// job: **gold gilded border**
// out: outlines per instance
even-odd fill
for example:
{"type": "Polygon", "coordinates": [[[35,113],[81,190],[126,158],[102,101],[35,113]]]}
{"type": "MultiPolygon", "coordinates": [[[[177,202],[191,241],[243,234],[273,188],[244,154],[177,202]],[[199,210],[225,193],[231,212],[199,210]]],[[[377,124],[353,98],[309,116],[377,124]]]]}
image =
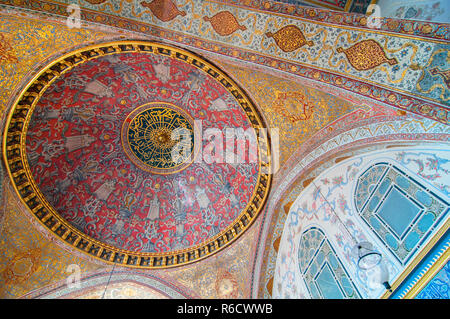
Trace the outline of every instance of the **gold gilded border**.
{"type": "Polygon", "coordinates": [[[270,190],[272,179],[272,170],[270,140],[269,134],[260,134],[259,128],[265,128],[262,117],[252,102],[241,88],[230,78],[215,66],[202,58],[188,51],[155,42],[145,41],[117,41],[92,45],[67,53],[49,63],[36,74],[21,91],[8,114],[3,136],[3,159],[13,186],[21,201],[39,221],[44,226],[65,243],[90,256],[108,263],[117,264],[128,267],[158,269],[179,266],[201,260],[223,249],[239,238],[253,223],[264,205],[270,190]],[[167,56],[189,63],[213,78],[232,94],[243,110],[257,135],[259,166],[259,174],[253,194],[246,207],[230,225],[218,234],[203,243],[182,250],[160,253],[141,253],[120,249],[91,238],[74,227],[61,217],[46,199],[38,187],[31,173],[26,153],[26,135],[33,111],[40,98],[49,86],[64,73],[85,62],[102,56],[132,52],[136,52],[167,56]]]}
{"type": "Polygon", "coordinates": [[[444,266],[450,258],[450,250],[447,248],[446,250],[427,271],[417,282],[403,297],[405,299],[412,299],[416,297],[422,290],[431,280],[444,266]]]}
{"type": "MultiPolygon", "coordinates": [[[[393,292],[401,285],[412,272],[415,268],[431,250],[440,239],[443,237],[450,226],[450,220],[447,220],[438,231],[431,239],[427,244],[391,285],[393,292]]],[[[425,274],[421,276],[415,284],[406,293],[402,298],[414,298],[420,291],[444,265],[448,259],[450,253],[448,249],[446,249],[445,253],[439,257],[437,261],[433,263],[430,269],[427,270],[425,274]]],[[[387,290],[381,297],[381,299],[387,299],[393,294],[387,290]]]]}

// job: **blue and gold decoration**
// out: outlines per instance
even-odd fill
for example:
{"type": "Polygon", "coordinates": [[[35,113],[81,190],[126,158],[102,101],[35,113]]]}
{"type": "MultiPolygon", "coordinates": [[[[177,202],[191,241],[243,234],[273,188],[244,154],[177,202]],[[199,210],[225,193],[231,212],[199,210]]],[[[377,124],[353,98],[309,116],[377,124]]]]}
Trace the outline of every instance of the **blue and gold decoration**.
{"type": "Polygon", "coordinates": [[[193,120],[180,108],[168,103],[162,102],[153,102],[139,107],[130,113],[124,123],[122,130],[122,142],[125,152],[132,161],[139,167],[149,172],[160,174],[168,174],[177,172],[185,168],[192,162],[194,147],[194,139],[193,120]]]}

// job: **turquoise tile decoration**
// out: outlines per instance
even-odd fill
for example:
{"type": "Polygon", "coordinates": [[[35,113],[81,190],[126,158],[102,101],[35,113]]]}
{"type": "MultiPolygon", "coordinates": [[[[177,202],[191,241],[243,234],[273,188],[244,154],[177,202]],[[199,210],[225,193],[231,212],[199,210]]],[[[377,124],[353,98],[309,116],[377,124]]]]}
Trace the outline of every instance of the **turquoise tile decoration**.
{"type": "Polygon", "coordinates": [[[316,273],[318,268],[315,262],[313,262],[310,267],[311,274],[312,273],[316,273]]]}
{"type": "Polygon", "coordinates": [[[384,179],[383,180],[380,184],[380,189],[379,187],[380,193],[385,193],[388,189],[388,188],[391,184],[391,180],[388,178],[384,179]]]}
{"type": "Polygon", "coordinates": [[[347,295],[351,295],[353,292],[353,288],[352,284],[348,279],[346,276],[341,276],[341,283],[344,290],[347,295]]]}
{"type": "Polygon", "coordinates": [[[396,184],[403,189],[408,189],[410,185],[410,181],[405,177],[400,175],[396,177],[396,184]]]}
{"type": "Polygon", "coordinates": [[[384,239],[385,237],[385,241],[392,249],[397,250],[399,247],[397,239],[390,233],[386,233],[384,239]]]}
{"type": "Polygon", "coordinates": [[[443,267],[422,290],[416,297],[416,299],[450,299],[450,260],[443,267]]]}
{"type": "Polygon", "coordinates": [[[321,264],[324,262],[325,257],[323,252],[321,251],[319,251],[317,255],[317,261],[320,265],[321,264]]]}
{"type": "Polygon", "coordinates": [[[423,215],[418,223],[418,229],[420,232],[424,232],[431,227],[435,220],[435,218],[434,214],[430,213],[426,213],[428,214],[423,215]]]}
{"type": "Polygon", "coordinates": [[[310,286],[310,293],[312,298],[315,299],[321,299],[321,296],[315,285],[311,285],[313,286],[310,286]]]}
{"type": "Polygon", "coordinates": [[[432,204],[432,197],[427,194],[427,192],[420,190],[418,190],[415,195],[419,202],[425,206],[428,207],[432,204]]]}
{"type": "Polygon", "coordinates": [[[343,266],[336,253],[333,249],[329,241],[321,230],[315,227],[311,227],[303,233],[300,239],[298,251],[298,256],[299,266],[309,292],[312,298],[341,299],[358,299],[362,297],[343,266]]]}
{"type": "Polygon", "coordinates": [[[407,250],[410,251],[416,246],[420,239],[420,234],[414,231],[411,231],[407,236],[404,241],[404,245],[407,250]]]}
{"type": "Polygon", "coordinates": [[[380,201],[380,198],[378,196],[374,195],[370,201],[369,204],[369,210],[374,212],[377,207],[380,201]]]}
{"type": "Polygon", "coordinates": [[[339,265],[339,264],[336,258],[333,254],[331,254],[328,256],[328,260],[330,264],[330,265],[334,271],[335,270],[338,269],[339,265]]]}
{"type": "Polygon", "coordinates": [[[405,265],[415,253],[419,251],[429,237],[446,215],[449,210],[449,203],[434,192],[428,181],[419,176],[409,176],[399,167],[390,163],[378,163],[373,165],[359,176],[355,190],[355,206],[362,219],[371,229],[387,246],[397,258],[399,262],[405,265]]]}
{"type": "Polygon", "coordinates": [[[382,225],[376,216],[372,216],[371,218],[370,216],[370,223],[375,230],[381,230],[382,225]]]}

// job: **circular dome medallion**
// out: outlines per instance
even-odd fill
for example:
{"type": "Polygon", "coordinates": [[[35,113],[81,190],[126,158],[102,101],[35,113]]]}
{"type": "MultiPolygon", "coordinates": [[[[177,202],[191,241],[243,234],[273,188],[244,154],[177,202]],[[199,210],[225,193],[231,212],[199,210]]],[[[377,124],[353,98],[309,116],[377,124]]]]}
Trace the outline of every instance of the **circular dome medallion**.
{"type": "Polygon", "coordinates": [[[228,77],[216,67],[190,52],[157,43],[138,41],[123,41],[93,45],[67,54],[50,63],[35,75],[19,95],[8,116],[3,139],[3,154],[10,178],[17,193],[33,215],[62,241],[91,256],[103,261],[132,267],[151,268],[171,267],[193,262],[211,255],[232,243],[250,226],[264,205],[271,183],[270,143],[261,116],[242,90],[228,77]],[[234,139],[230,145],[224,133],[231,130],[246,137],[245,143],[234,139]],[[231,144],[232,155],[244,153],[243,161],[230,161],[228,152],[220,158],[221,152],[229,149],[231,144]],[[184,128],[186,135],[176,133],[184,128]]]}
{"type": "Polygon", "coordinates": [[[145,170],[157,174],[170,174],[178,172],[187,167],[193,161],[194,147],[194,125],[193,120],[185,111],[171,104],[163,102],[153,102],[137,108],[130,113],[124,122],[122,129],[122,144],[125,152],[133,163],[145,170]]]}

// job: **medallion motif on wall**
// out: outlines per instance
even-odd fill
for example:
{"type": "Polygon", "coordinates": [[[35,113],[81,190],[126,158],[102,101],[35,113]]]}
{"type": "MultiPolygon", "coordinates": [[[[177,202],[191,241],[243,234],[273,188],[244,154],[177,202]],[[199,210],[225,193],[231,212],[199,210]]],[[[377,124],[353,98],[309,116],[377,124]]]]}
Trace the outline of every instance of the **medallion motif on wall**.
{"type": "Polygon", "coordinates": [[[11,44],[11,38],[7,35],[0,33],[0,64],[4,64],[17,63],[18,59],[15,52],[13,47],[11,44]]]}
{"type": "Polygon", "coordinates": [[[265,35],[270,38],[274,39],[279,48],[285,52],[291,52],[296,50],[305,45],[312,46],[313,42],[306,39],[303,33],[299,28],[294,25],[288,25],[277,31],[276,33],[268,32],[265,35]]]}
{"type": "Polygon", "coordinates": [[[395,65],[399,62],[394,58],[387,58],[385,53],[379,43],[371,39],[362,41],[346,49],[340,47],[336,48],[338,53],[344,53],[352,66],[357,70],[362,71],[372,69],[384,63],[388,63],[390,65],[395,65]]]}
{"type": "Polygon", "coordinates": [[[213,28],[218,34],[222,36],[226,36],[230,35],[238,30],[245,31],[247,27],[239,24],[239,23],[233,14],[228,11],[222,11],[211,17],[204,16],[203,19],[205,21],[210,22],[213,28]]]}
{"type": "Polygon", "coordinates": [[[280,113],[289,120],[293,123],[309,119],[312,117],[314,111],[314,107],[313,103],[308,100],[302,93],[298,92],[277,92],[276,94],[277,98],[276,99],[273,107],[275,111],[280,113]]]}
{"type": "Polygon", "coordinates": [[[150,9],[155,16],[160,20],[164,22],[168,22],[168,21],[172,20],[179,15],[184,16],[187,14],[183,11],[180,11],[172,0],[153,0],[152,2],[144,1],[140,2],[142,6],[150,9]]]}
{"type": "Polygon", "coordinates": [[[125,152],[134,163],[141,168],[157,174],[165,174],[177,172],[186,167],[190,163],[193,158],[194,146],[194,136],[193,121],[185,111],[173,105],[166,103],[153,102],[142,106],[134,110],[129,114],[122,127],[122,143],[125,152]]]}

